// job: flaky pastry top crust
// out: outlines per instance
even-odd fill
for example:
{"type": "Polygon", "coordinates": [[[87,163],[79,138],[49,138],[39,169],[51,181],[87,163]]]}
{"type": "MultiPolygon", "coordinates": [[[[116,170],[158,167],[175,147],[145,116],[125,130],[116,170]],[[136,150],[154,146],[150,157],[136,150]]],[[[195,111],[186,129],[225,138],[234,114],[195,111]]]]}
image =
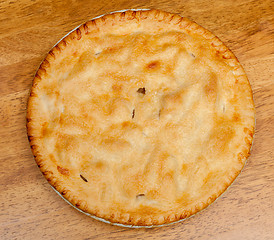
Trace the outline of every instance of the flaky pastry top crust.
{"type": "Polygon", "coordinates": [[[187,217],[203,209],[216,199],[230,185],[241,170],[249,154],[254,132],[254,108],[251,89],[247,78],[239,62],[229,49],[214,35],[192,21],[177,15],[155,10],[148,11],[129,11],[107,15],[84,24],[61,41],[50,52],[41,65],[34,79],[28,104],[27,121],[28,134],[32,150],[38,165],[50,184],[75,206],[86,212],[105,219],[111,222],[129,225],[155,225],[173,222],[187,217]]]}

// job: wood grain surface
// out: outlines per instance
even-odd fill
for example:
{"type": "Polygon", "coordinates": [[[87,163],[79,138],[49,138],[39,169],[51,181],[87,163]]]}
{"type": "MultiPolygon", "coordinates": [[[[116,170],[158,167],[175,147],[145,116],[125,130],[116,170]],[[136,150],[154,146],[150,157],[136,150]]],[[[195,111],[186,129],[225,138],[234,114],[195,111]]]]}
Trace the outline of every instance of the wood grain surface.
{"type": "Polygon", "coordinates": [[[274,17],[273,0],[244,0],[240,1],[200,0],[195,1],[179,0],[113,0],[107,1],[24,0],[0,1],[0,206],[0,239],[193,239],[274,239],[274,92],[274,17]],[[252,86],[256,108],[256,131],[252,153],[243,171],[230,188],[213,204],[205,210],[180,223],[161,228],[147,229],[130,229],[113,226],[94,220],[72,208],[55,193],[40,172],[32,156],[27,139],[25,124],[26,104],[33,77],[39,65],[47,53],[60,38],[77,26],[96,16],[113,11],[130,8],[157,8],[188,17],[211,31],[221,39],[235,54],[244,67],[252,86]]]}

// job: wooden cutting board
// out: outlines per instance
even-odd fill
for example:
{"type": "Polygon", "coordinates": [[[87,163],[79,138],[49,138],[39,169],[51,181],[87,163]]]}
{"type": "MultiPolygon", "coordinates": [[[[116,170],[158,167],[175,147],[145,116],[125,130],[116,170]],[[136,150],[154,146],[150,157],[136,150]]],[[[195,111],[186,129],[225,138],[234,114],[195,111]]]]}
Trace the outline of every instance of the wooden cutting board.
{"type": "Polygon", "coordinates": [[[149,1],[135,0],[90,1],[38,0],[19,0],[15,1],[0,1],[0,205],[0,239],[223,239],[273,239],[274,233],[274,82],[273,74],[274,64],[274,3],[270,0],[246,0],[242,1],[200,0],[195,1],[179,0],[153,0],[149,1]],[[61,37],[80,24],[96,16],[112,11],[130,8],[157,8],[186,16],[213,32],[233,51],[246,70],[253,90],[256,109],[256,117],[257,121],[255,138],[252,153],[243,171],[230,188],[213,204],[205,210],[183,222],[166,227],[150,229],[129,229],[108,225],[92,219],[80,213],[71,207],[56,194],[41,174],[32,156],[27,139],[25,124],[26,104],[33,77],[39,65],[50,49],[61,37]]]}

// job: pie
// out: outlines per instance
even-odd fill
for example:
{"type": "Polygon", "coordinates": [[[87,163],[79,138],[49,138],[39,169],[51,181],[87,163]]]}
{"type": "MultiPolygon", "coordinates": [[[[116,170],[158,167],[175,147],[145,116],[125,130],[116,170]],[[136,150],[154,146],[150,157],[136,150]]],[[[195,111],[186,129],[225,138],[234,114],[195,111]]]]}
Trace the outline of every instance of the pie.
{"type": "Polygon", "coordinates": [[[254,130],[254,106],[251,88],[245,72],[235,56],[217,37],[202,27],[184,17],[156,10],[117,12],[92,20],[82,25],[58,43],[49,53],[41,65],[34,79],[28,103],[27,118],[27,129],[32,152],[40,169],[51,185],[73,205],[84,212],[109,222],[129,226],[148,226],[165,224],[184,219],[205,208],[223,193],[241,171],[250,152],[254,130]]]}

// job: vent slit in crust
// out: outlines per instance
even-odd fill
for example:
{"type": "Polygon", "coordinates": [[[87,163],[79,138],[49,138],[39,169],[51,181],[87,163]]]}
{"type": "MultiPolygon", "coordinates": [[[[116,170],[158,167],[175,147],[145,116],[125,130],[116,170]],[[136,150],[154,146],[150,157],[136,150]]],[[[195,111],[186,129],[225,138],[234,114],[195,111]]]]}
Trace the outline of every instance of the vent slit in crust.
{"type": "Polygon", "coordinates": [[[143,88],[139,88],[137,91],[137,92],[142,94],[145,95],[146,94],[146,90],[145,87],[141,87],[143,88]]]}
{"type": "Polygon", "coordinates": [[[88,181],[84,176],[80,174],[81,179],[86,182],[88,182],[88,181]]]}
{"type": "Polygon", "coordinates": [[[136,194],[136,199],[139,199],[145,197],[145,194],[138,194],[137,196],[136,194]]]}

